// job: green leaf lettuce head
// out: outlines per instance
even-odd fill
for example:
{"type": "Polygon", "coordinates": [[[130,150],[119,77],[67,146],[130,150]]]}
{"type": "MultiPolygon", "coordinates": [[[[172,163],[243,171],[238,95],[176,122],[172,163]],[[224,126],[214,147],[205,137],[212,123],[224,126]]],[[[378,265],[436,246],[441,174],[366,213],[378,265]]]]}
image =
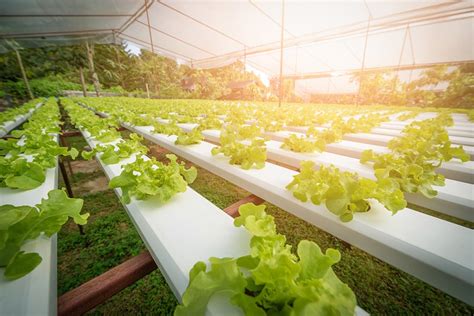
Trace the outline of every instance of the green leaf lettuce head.
{"type": "Polygon", "coordinates": [[[115,145],[110,144],[100,145],[90,151],[83,151],[82,156],[84,159],[89,160],[96,154],[101,152],[100,158],[104,163],[108,165],[112,164],[116,164],[122,160],[130,157],[134,154],[144,154],[148,151],[147,147],[141,144],[142,137],[134,133],[130,134],[130,139],[120,141],[115,145]]]}
{"type": "Polygon", "coordinates": [[[304,240],[299,243],[296,255],[291,250],[291,246],[286,244],[286,237],[277,233],[273,217],[266,214],[264,205],[259,206],[249,203],[242,205],[239,209],[240,216],[234,220],[235,226],[246,228],[251,236],[249,255],[238,258],[209,258],[210,267],[203,262],[196,263],[190,272],[190,283],[183,296],[183,303],[175,309],[175,316],[190,315],[196,316],[205,315],[209,300],[216,294],[223,294],[229,297],[230,303],[240,307],[245,315],[353,315],[356,307],[356,297],[348,286],[339,280],[333,271],[331,266],[340,261],[340,253],[334,249],[327,249],[325,253],[313,242],[304,240]]]}
{"type": "Polygon", "coordinates": [[[88,213],[84,214],[80,213],[84,202],[80,199],[69,198],[65,192],[61,190],[53,190],[48,193],[48,199],[42,199],[41,203],[36,205],[37,207],[5,205],[0,206],[0,267],[6,267],[4,275],[6,279],[13,280],[21,277],[32,271],[41,261],[41,257],[36,253],[26,253],[20,249],[28,240],[32,240],[37,238],[42,234],[50,237],[61,229],[62,225],[66,223],[68,218],[72,218],[75,223],[82,225],[87,224],[88,213]]]}
{"type": "Polygon", "coordinates": [[[23,129],[15,130],[11,133],[13,137],[7,140],[0,140],[0,187],[8,187],[13,189],[30,190],[39,187],[45,180],[46,169],[55,167],[57,163],[57,156],[69,156],[73,159],[77,158],[78,152],[74,147],[70,149],[58,145],[56,136],[59,132],[60,117],[59,113],[59,109],[55,99],[51,98],[40,108],[36,110],[27,123],[23,124],[23,129]]]}
{"type": "Polygon", "coordinates": [[[132,163],[122,166],[123,170],[121,174],[113,178],[109,183],[109,188],[121,188],[123,202],[129,204],[132,196],[139,200],[144,200],[156,196],[160,202],[166,202],[177,193],[186,191],[187,184],[193,183],[197,175],[197,170],[193,167],[186,169],[183,162],[178,163],[176,155],[168,154],[166,157],[170,160],[169,164],[165,164],[156,160],[155,158],[149,159],[145,159],[141,156],[137,156],[136,160],[132,163]]]}
{"type": "Polygon", "coordinates": [[[237,127],[235,126],[229,126],[221,131],[220,140],[221,145],[217,147],[212,148],[211,152],[212,156],[221,153],[230,158],[229,163],[242,166],[240,168],[247,170],[253,167],[260,169],[264,167],[267,156],[265,140],[254,135],[255,131],[259,131],[256,127],[250,126],[237,127]],[[251,136],[251,138],[244,138],[244,136],[251,136]]]}
{"type": "Polygon", "coordinates": [[[197,144],[201,142],[204,138],[200,130],[195,128],[191,132],[187,133],[180,133],[177,138],[175,142],[175,144],[182,145],[186,145],[197,144]]]}
{"type": "Polygon", "coordinates": [[[24,158],[8,158],[0,157],[0,187],[8,187],[16,189],[28,190],[36,188],[40,186],[44,182],[46,170],[42,166],[35,162],[29,162],[24,158]]]}
{"type": "MultiPolygon", "coordinates": [[[[371,150],[367,150],[362,153],[360,163],[371,163],[379,182],[388,180],[395,181],[403,192],[414,193],[420,193],[428,198],[434,198],[438,193],[432,186],[445,186],[445,180],[443,175],[436,173],[436,169],[444,162],[455,158],[459,159],[463,162],[469,161],[469,156],[464,150],[462,146],[455,147],[451,144],[446,127],[453,124],[452,118],[449,114],[441,112],[436,118],[419,121],[415,121],[405,127],[402,132],[403,136],[392,139],[388,144],[389,153],[376,154],[371,150]]],[[[393,206],[399,203],[394,201],[392,197],[388,197],[393,200],[388,202],[387,197],[383,199],[393,206]]]]}
{"type": "Polygon", "coordinates": [[[318,205],[324,203],[328,210],[339,217],[343,222],[347,222],[353,219],[354,213],[359,212],[368,212],[371,207],[369,199],[376,199],[394,214],[398,211],[406,207],[407,204],[397,182],[390,179],[379,179],[379,181],[374,181],[370,179],[359,177],[356,173],[344,172],[333,166],[326,167],[321,165],[317,171],[315,168],[315,163],[311,161],[303,161],[301,164],[300,173],[294,176],[292,182],[288,184],[286,188],[292,192],[294,197],[303,202],[310,200],[313,204],[318,205]]]}

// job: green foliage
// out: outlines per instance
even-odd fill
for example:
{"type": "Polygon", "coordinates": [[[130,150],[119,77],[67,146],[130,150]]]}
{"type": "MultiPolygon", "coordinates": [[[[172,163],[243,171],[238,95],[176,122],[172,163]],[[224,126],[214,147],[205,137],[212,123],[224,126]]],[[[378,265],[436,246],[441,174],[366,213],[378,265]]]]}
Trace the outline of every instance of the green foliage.
{"type": "Polygon", "coordinates": [[[197,144],[201,142],[204,138],[200,130],[198,129],[193,129],[192,131],[187,133],[183,132],[179,134],[175,142],[175,144],[182,145],[186,145],[197,144]]]}
{"type": "Polygon", "coordinates": [[[451,116],[445,113],[441,113],[437,118],[420,121],[415,121],[407,126],[402,132],[403,136],[390,141],[388,145],[392,152],[385,154],[376,154],[371,150],[364,151],[360,159],[361,163],[373,163],[376,177],[380,180],[387,179],[395,180],[399,185],[403,192],[415,193],[419,192],[428,198],[432,198],[436,196],[438,192],[431,186],[444,186],[444,176],[436,173],[436,169],[444,162],[456,158],[462,161],[469,161],[469,156],[461,146],[457,147],[452,146],[447,132],[445,127],[453,124],[451,116]]]}
{"type": "Polygon", "coordinates": [[[121,141],[112,146],[112,144],[100,145],[95,148],[91,151],[82,151],[82,157],[87,160],[91,159],[95,154],[100,153],[100,159],[107,165],[111,164],[115,164],[126,158],[130,157],[134,154],[138,155],[141,154],[146,154],[148,148],[140,142],[144,139],[142,137],[134,133],[130,134],[130,139],[121,141]]]}
{"type": "Polygon", "coordinates": [[[20,278],[34,270],[41,262],[41,257],[36,253],[26,253],[20,249],[26,241],[38,238],[42,234],[50,237],[59,231],[69,218],[73,218],[75,223],[82,225],[86,224],[89,214],[80,214],[83,203],[82,199],[76,199],[68,198],[66,193],[61,190],[53,190],[48,193],[48,199],[42,199],[40,204],[37,204],[36,207],[5,205],[0,206],[0,267],[6,267],[4,275],[7,280],[14,280],[20,278]]]}
{"type": "Polygon", "coordinates": [[[75,160],[79,152],[74,148],[69,149],[66,147],[59,146],[55,135],[59,133],[60,116],[58,107],[55,100],[51,98],[45,104],[35,111],[27,123],[24,124],[22,130],[16,130],[11,133],[13,137],[5,140],[0,140],[0,183],[0,187],[7,187],[26,190],[33,189],[41,185],[45,181],[46,168],[52,168],[56,165],[58,156],[68,156],[75,160]]]}
{"type": "MultiPolygon", "coordinates": [[[[397,74],[385,73],[381,72],[375,73],[366,73],[361,76],[358,74],[354,76],[353,80],[360,82],[361,86],[360,93],[358,96],[358,101],[363,104],[414,105],[425,107],[444,107],[471,108],[474,101],[474,87],[473,89],[474,78],[473,63],[457,67],[455,70],[448,70],[448,66],[442,65],[429,68],[423,71],[419,77],[408,83],[404,83],[399,80],[397,74]],[[448,83],[448,88],[441,92],[436,90],[437,86],[442,83],[448,83]]],[[[355,102],[351,98],[349,102],[355,102]]]]}
{"type": "Polygon", "coordinates": [[[93,137],[99,141],[104,142],[111,142],[116,140],[120,138],[120,133],[116,129],[118,126],[118,122],[111,118],[106,119],[102,119],[97,116],[89,110],[76,104],[70,99],[62,98],[59,100],[69,114],[71,118],[71,123],[82,129],[87,130],[93,137]]]}
{"type": "Polygon", "coordinates": [[[371,104],[369,105],[377,104],[398,105],[402,105],[406,103],[406,96],[404,92],[404,85],[395,74],[389,73],[378,72],[376,73],[367,73],[354,75],[353,80],[360,83],[360,90],[358,98],[361,104],[371,104]]]}
{"type": "MultiPolygon", "coordinates": [[[[334,115],[329,112],[329,115],[325,115],[324,120],[319,117],[314,120],[320,124],[328,120],[332,120],[330,127],[326,128],[318,128],[314,126],[310,126],[307,131],[305,136],[298,137],[296,134],[292,134],[283,141],[281,148],[297,152],[309,153],[314,152],[321,152],[325,150],[326,145],[335,142],[342,140],[343,136],[348,133],[368,132],[374,127],[378,125],[383,121],[387,119],[386,116],[378,114],[373,114],[361,115],[361,117],[357,119],[352,117],[346,120],[334,115]]],[[[304,125],[309,120],[307,115],[304,122],[296,122],[293,118],[291,124],[304,125]]]]}
{"type": "MultiPolygon", "coordinates": [[[[232,97],[228,84],[232,82],[252,80],[254,82],[244,88],[242,94],[236,97],[247,99],[263,99],[266,94],[266,89],[255,74],[246,70],[244,65],[240,62],[216,69],[206,70],[192,69],[184,65],[180,65],[172,59],[143,50],[137,56],[127,51],[125,43],[120,45],[93,45],[94,53],[94,67],[103,90],[124,95],[130,92],[135,96],[146,97],[145,87],[147,83],[152,97],[167,98],[208,98],[217,99],[226,96],[232,97]],[[193,81],[192,88],[185,90],[182,83],[183,78],[193,81]]],[[[86,81],[91,81],[91,75],[88,66],[85,44],[68,46],[49,47],[26,49],[20,51],[33,92],[35,96],[59,96],[62,90],[81,90],[79,68],[82,67],[86,81]]],[[[4,83],[0,90],[17,98],[24,99],[28,97],[21,75],[15,53],[10,52],[0,56],[0,82],[4,83]]],[[[92,86],[88,85],[88,90],[93,90],[92,86]]]]}
{"type": "MultiPolygon", "coordinates": [[[[141,144],[142,137],[132,133],[129,140],[125,141],[121,140],[114,145],[110,144],[100,145],[96,147],[93,151],[82,153],[84,158],[89,159],[96,153],[100,152],[100,159],[107,164],[113,164],[118,163],[121,159],[130,157],[135,154],[135,161],[122,166],[123,170],[121,174],[113,178],[109,183],[109,188],[121,188],[123,201],[127,204],[131,202],[131,196],[139,200],[144,200],[155,196],[161,202],[166,202],[177,193],[186,191],[187,184],[193,183],[197,175],[197,170],[193,167],[186,169],[183,162],[178,163],[176,155],[166,155],[170,161],[167,165],[153,158],[149,159],[141,154],[147,153],[147,147],[141,144]]],[[[61,101],[71,117],[71,121],[85,130],[89,132],[98,140],[104,142],[103,138],[104,132],[112,130],[108,127],[117,124],[117,119],[113,117],[106,119],[101,119],[95,116],[92,111],[88,110],[83,107],[79,106],[69,99],[63,99],[61,101]]],[[[129,118],[133,120],[130,115],[129,118]]]]}
{"type": "Polygon", "coordinates": [[[212,129],[220,129],[222,126],[223,125],[221,120],[218,119],[216,115],[206,115],[206,117],[205,117],[200,120],[199,119],[199,124],[198,128],[200,131],[212,129]]]}
{"type": "MultiPolygon", "coordinates": [[[[288,244],[292,244],[295,251],[300,240],[311,240],[317,243],[323,251],[328,248],[338,249],[341,253],[341,261],[332,267],[341,281],[348,284],[357,297],[358,305],[370,314],[404,314],[429,315],[443,313],[453,315],[472,315],[474,308],[412,276],[389,265],[317,228],[301,219],[272,205],[267,204],[266,212],[274,217],[278,233],[286,235],[288,244]]],[[[58,236],[58,296],[109,270],[146,249],[130,219],[112,190],[90,193],[87,186],[90,179],[106,179],[101,170],[90,173],[77,174],[82,181],[73,183],[76,194],[83,192],[84,205],[83,209],[91,213],[86,229],[86,235],[80,235],[76,225],[69,223],[64,226],[58,236]]],[[[171,315],[178,303],[174,295],[159,270],[155,271],[118,293],[92,311],[92,315],[142,314],[163,315],[171,315]]],[[[190,187],[221,209],[249,195],[246,191],[197,166],[199,176],[190,187]]]]}
{"type": "Polygon", "coordinates": [[[0,157],[0,178],[0,187],[7,187],[24,190],[30,190],[39,187],[45,180],[45,170],[40,164],[33,162],[29,162],[24,158],[10,158],[0,157]]]}
{"type": "Polygon", "coordinates": [[[285,138],[281,146],[281,148],[295,152],[310,153],[317,151],[318,152],[322,152],[325,147],[325,143],[321,140],[315,140],[311,138],[304,136],[299,137],[295,134],[291,134],[289,137],[285,138]]]}
{"type": "Polygon", "coordinates": [[[19,117],[25,115],[30,111],[32,111],[37,104],[41,102],[41,99],[34,99],[18,107],[13,107],[6,110],[2,112],[0,112],[0,130],[2,130],[2,125],[9,121],[13,121],[19,117]]]}
{"type": "Polygon", "coordinates": [[[286,244],[286,237],[277,233],[273,217],[266,214],[264,205],[259,206],[249,203],[239,207],[240,216],[233,221],[236,227],[244,226],[251,236],[249,255],[238,258],[211,258],[209,271],[204,261],[196,263],[189,273],[190,279],[189,285],[183,296],[183,304],[177,307],[174,315],[205,315],[207,305],[212,296],[221,293],[230,296],[230,302],[241,308],[246,315],[265,315],[269,314],[306,315],[331,314],[338,315],[353,315],[357,301],[350,288],[338,279],[331,267],[341,259],[340,253],[334,249],[328,249],[324,254],[315,242],[304,240],[298,244],[297,255],[291,253],[291,246],[286,244]]]}
{"type": "Polygon", "coordinates": [[[368,212],[371,207],[368,199],[376,199],[380,202],[390,211],[394,214],[398,211],[406,207],[406,202],[397,182],[391,179],[387,179],[376,181],[360,177],[355,173],[343,172],[331,165],[330,167],[321,166],[316,171],[314,162],[310,161],[301,161],[300,173],[294,176],[293,181],[285,187],[292,192],[295,198],[303,202],[310,200],[313,204],[318,205],[324,202],[327,209],[334,214],[338,216],[344,222],[352,221],[355,212],[368,212]]]}
{"type": "Polygon", "coordinates": [[[248,126],[240,126],[242,127],[228,125],[222,130],[220,136],[220,146],[214,147],[211,152],[213,156],[221,153],[230,158],[229,163],[232,164],[240,165],[242,169],[249,169],[255,166],[255,168],[260,169],[264,167],[267,156],[266,151],[265,140],[257,136],[260,131],[248,126]]]}
{"type": "MultiPolygon", "coordinates": [[[[65,80],[59,76],[50,76],[45,78],[33,79],[29,81],[30,87],[34,96],[37,97],[43,97],[58,96],[62,95],[62,90],[80,90],[82,89],[80,85],[76,83],[70,82],[65,80]]],[[[25,85],[24,81],[8,81],[1,84],[2,89],[5,93],[13,96],[20,99],[28,99],[28,92],[25,85]]]]}
{"type": "Polygon", "coordinates": [[[474,71],[473,62],[459,67],[452,71],[448,72],[448,67],[443,65],[428,69],[423,72],[421,77],[407,85],[407,95],[411,103],[422,106],[445,107],[471,108],[474,101],[474,71]],[[447,90],[440,93],[434,90],[438,84],[448,82],[447,90]]]}
{"type": "MultiPolygon", "coordinates": [[[[25,69],[28,79],[34,79],[45,78],[59,75],[64,76],[66,81],[79,82],[78,76],[74,76],[78,80],[69,80],[69,76],[76,70],[76,67],[83,66],[87,64],[85,49],[81,49],[81,47],[76,45],[72,46],[64,46],[53,46],[24,49],[19,50],[25,69]]],[[[22,78],[16,54],[13,50],[5,54],[0,55],[0,82],[11,81],[21,81],[22,78]]]]}
{"type": "Polygon", "coordinates": [[[109,184],[110,188],[122,188],[122,196],[124,203],[130,203],[132,197],[141,200],[148,199],[156,196],[160,202],[166,202],[177,193],[181,192],[185,192],[187,185],[193,182],[197,175],[197,170],[193,167],[186,169],[183,162],[178,164],[176,155],[171,154],[166,156],[170,160],[169,164],[165,164],[154,159],[145,159],[139,156],[136,158],[135,162],[124,165],[122,173],[112,179],[109,184]]]}

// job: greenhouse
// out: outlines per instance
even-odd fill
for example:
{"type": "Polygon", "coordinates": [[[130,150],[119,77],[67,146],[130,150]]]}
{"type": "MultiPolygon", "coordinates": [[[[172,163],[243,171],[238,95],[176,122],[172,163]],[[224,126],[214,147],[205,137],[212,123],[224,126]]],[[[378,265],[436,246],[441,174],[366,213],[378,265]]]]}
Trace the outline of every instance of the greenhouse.
{"type": "Polygon", "coordinates": [[[419,0],[397,1],[199,0],[113,0],[107,1],[8,0],[0,2],[0,315],[371,315],[473,315],[474,311],[474,9],[472,1],[419,0]]]}

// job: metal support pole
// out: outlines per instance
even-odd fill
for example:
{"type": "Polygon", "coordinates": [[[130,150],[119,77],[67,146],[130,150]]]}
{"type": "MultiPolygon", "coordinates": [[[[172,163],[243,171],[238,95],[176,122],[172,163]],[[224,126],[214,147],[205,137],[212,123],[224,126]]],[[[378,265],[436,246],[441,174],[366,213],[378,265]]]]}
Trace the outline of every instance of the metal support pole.
{"type": "MultiPolygon", "coordinates": [[[[411,28],[409,26],[408,28],[408,35],[410,44],[412,59],[412,66],[416,65],[415,64],[415,56],[414,49],[411,32],[411,28]]],[[[412,80],[413,69],[410,69],[409,77],[408,80],[408,84],[410,84],[412,80]]]]}
{"type": "Polygon", "coordinates": [[[279,84],[279,107],[281,107],[281,103],[283,96],[283,58],[284,38],[284,27],[285,27],[284,23],[285,9],[285,4],[284,0],[280,0],[282,1],[281,18],[281,27],[280,48],[280,63],[279,84]]]}
{"type": "Polygon", "coordinates": [[[366,52],[368,39],[368,35],[370,27],[371,19],[371,15],[369,15],[366,32],[364,45],[363,56],[360,74],[359,75],[359,85],[358,92],[356,100],[356,105],[359,105],[360,99],[360,93],[363,80],[363,74],[365,67],[366,52]]]}
{"type": "Polygon", "coordinates": [[[34,96],[31,90],[26,74],[22,61],[21,56],[18,50],[15,50],[18,61],[22,75],[24,81],[29,95],[30,99],[34,99],[34,96]]]}
{"type": "Polygon", "coordinates": [[[100,84],[97,73],[95,72],[94,61],[93,62],[94,47],[92,43],[90,46],[88,42],[86,42],[87,56],[88,56],[89,68],[91,72],[92,76],[92,78],[97,97],[100,97],[100,84]]]}
{"type": "Polygon", "coordinates": [[[147,0],[145,0],[145,4],[146,12],[147,23],[149,35],[150,42],[151,48],[152,53],[154,53],[154,48],[152,35],[150,22],[148,9],[147,0]]]}
{"type": "Polygon", "coordinates": [[[409,25],[407,25],[404,36],[401,51],[399,57],[396,73],[396,76],[395,76],[393,85],[392,89],[392,93],[394,93],[396,89],[396,84],[398,79],[401,63],[403,56],[404,51],[408,33],[409,29],[409,25]]]}
{"type": "Polygon", "coordinates": [[[79,68],[80,74],[80,79],[82,87],[83,92],[83,96],[86,97],[87,97],[87,90],[86,88],[84,76],[83,69],[82,67],[79,68]]]}

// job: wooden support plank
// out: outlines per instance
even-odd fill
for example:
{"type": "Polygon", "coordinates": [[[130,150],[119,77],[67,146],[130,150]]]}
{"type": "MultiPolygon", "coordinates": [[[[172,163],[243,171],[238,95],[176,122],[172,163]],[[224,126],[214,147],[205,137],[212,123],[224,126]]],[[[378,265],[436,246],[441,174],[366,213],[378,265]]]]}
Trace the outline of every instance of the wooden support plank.
{"type": "Polygon", "coordinates": [[[241,205],[248,203],[253,203],[257,205],[264,203],[266,201],[255,195],[252,194],[232,204],[223,210],[227,213],[227,214],[234,218],[238,216],[238,210],[241,205]]]}
{"type": "Polygon", "coordinates": [[[139,255],[130,259],[95,278],[64,294],[58,300],[58,315],[81,315],[102,303],[115,294],[157,269],[156,264],[147,250],[139,255]]]}

